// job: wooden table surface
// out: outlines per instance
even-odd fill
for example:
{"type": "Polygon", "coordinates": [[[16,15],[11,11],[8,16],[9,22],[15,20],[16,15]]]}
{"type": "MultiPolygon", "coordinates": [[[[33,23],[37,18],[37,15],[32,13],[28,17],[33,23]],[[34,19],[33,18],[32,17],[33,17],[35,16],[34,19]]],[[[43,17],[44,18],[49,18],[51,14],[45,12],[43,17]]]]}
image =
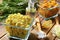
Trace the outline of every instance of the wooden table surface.
{"type": "MultiPolygon", "coordinates": [[[[42,31],[45,31],[47,35],[47,37],[43,39],[39,39],[35,36],[37,35],[34,35],[34,34],[36,30],[35,29],[31,31],[31,33],[28,39],[29,40],[60,40],[60,39],[59,39],[51,33],[51,31],[53,27],[53,25],[50,29],[44,30],[42,31]]],[[[8,38],[8,37],[7,33],[5,29],[1,24],[0,26],[0,40],[14,40],[16,39],[12,39],[8,38]]],[[[60,2],[60,0],[57,1],[60,2]]],[[[1,3],[1,0],[0,1],[1,3]]]]}
{"type": "MultiPolygon", "coordinates": [[[[54,24],[52,27],[48,29],[45,29],[42,31],[46,32],[47,37],[43,39],[38,39],[35,34],[36,29],[35,31],[35,29],[32,30],[30,35],[28,39],[29,40],[60,40],[60,39],[59,39],[51,33],[52,28],[54,28],[54,24]]],[[[12,39],[8,38],[7,32],[6,32],[4,27],[0,25],[0,40],[14,40],[16,39],[12,39]]]]}
{"type": "MultiPolygon", "coordinates": [[[[47,38],[43,39],[38,39],[34,34],[36,30],[32,30],[32,32],[29,37],[28,40],[58,40],[58,38],[52,35],[54,34],[51,33],[51,29],[47,35],[47,38]]],[[[5,27],[0,26],[0,40],[12,40],[14,39],[10,39],[6,36],[8,36],[4,28],[5,27]]],[[[60,39],[59,38],[59,40],[60,40],[60,39]]]]}

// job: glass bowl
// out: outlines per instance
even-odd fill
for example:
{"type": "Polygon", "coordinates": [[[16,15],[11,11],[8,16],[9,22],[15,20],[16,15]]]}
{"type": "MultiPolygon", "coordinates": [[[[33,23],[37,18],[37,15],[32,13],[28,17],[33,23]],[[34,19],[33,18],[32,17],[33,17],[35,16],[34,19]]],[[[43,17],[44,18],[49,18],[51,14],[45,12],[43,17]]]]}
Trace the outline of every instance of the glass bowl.
{"type": "Polygon", "coordinates": [[[46,18],[41,15],[38,15],[45,20],[49,20],[54,18],[58,16],[58,14],[55,15],[48,18],[46,18]]]}
{"type": "MultiPolygon", "coordinates": [[[[57,6],[50,8],[44,8],[40,6],[39,5],[41,4],[38,4],[38,8],[39,6],[38,11],[38,13],[44,17],[44,18],[48,18],[53,16],[57,14],[59,10],[59,6],[57,6]]],[[[59,3],[58,2],[58,4],[59,4],[59,3]]]]}
{"type": "Polygon", "coordinates": [[[19,26],[14,26],[7,24],[4,23],[6,22],[2,22],[2,24],[5,28],[7,32],[8,33],[10,38],[12,38],[22,40],[27,40],[30,34],[30,31],[34,21],[34,17],[31,22],[31,23],[28,28],[18,27],[19,26]]]}

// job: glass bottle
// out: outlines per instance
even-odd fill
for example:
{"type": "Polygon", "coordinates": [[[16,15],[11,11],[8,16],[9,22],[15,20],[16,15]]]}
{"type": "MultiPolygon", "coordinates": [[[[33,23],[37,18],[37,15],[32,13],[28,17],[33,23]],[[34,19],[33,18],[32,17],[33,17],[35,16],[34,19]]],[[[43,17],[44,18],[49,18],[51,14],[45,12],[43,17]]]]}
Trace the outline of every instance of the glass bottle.
{"type": "Polygon", "coordinates": [[[28,7],[26,9],[26,15],[28,15],[32,17],[35,17],[36,12],[36,8],[34,7],[34,3],[30,2],[32,1],[30,0],[28,4],[28,7]]]}

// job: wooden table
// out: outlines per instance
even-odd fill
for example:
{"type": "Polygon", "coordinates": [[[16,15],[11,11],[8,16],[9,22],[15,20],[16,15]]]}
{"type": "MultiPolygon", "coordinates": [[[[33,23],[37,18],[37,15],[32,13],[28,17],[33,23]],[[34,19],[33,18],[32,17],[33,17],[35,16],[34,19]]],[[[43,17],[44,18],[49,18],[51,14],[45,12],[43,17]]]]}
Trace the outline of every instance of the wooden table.
{"type": "MultiPolygon", "coordinates": [[[[30,35],[28,39],[29,40],[60,40],[60,39],[59,39],[51,33],[51,31],[54,25],[52,27],[48,29],[44,29],[43,31],[46,32],[47,36],[46,38],[42,39],[38,39],[35,34],[36,29],[35,31],[35,29],[32,30],[30,35]]],[[[4,27],[0,25],[0,40],[16,40],[14,39],[10,39],[6,36],[8,36],[7,33],[8,32],[6,32],[4,27]]]]}
{"type": "MultiPolygon", "coordinates": [[[[29,40],[60,40],[60,39],[58,39],[55,35],[54,37],[52,33],[51,32],[51,31],[53,27],[51,27],[51,28],[47,30],[42,30],[46,32],[47,36],[47,37],[43,39],[39,39],[35,36],[37,35],[34,35],[34,34],[36,30],[35,29],[31,31],[31,33],[28,39],[29,40]]],[[[14,39],[10,39],[6,36],[8,36],[6,31],[4,27],[0,25],[0,40],[16,40],[14,39]]],[[[57,1],[60,2],[60,0],[57,1]]],[[[0,1],[1,3],[1,0],[0,1]]]]}
{"type": "MultiPolygon", "coordinates": [[[[50,32],[46,35],[48,35],[48,37],[44,39],[39,39],[35,36],[33,32],[37,31],[36,30],[32,30],[32,31],[31,35],[30,35],[28,40],[57,40],[59,38],[56,38],[56,37],[52,35],[51,30],[49,29],[48,31],[50,32]],[[50,31],[49,31],[49,30],[50,30],[50,31]]],[[[4,28],[5,27],[0,26],[0,40],[12,40],[14,39],[9,39],[7,36],[7,34],[4,28]]],[[[46,32],[47,32],[47,31],[46,30],[46,32]]]]}

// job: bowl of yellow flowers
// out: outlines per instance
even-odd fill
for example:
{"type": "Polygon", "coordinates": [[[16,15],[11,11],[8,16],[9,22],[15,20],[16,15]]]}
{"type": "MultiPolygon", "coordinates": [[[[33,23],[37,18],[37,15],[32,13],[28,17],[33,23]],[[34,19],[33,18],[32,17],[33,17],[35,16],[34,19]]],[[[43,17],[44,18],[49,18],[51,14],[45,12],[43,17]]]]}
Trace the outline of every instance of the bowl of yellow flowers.
{"type": "Polygon", "coordinates": [[[6,30],[10,36],[9,37],[22,40],[22,39],[27,40],[29,36],[32,24],[33,24],[33,18],[31,18],[31,17],[27,15],[23,15],[19,13],[15,14],[11,14],[8,16],[3,24],[5,26],[6,30]]]}

